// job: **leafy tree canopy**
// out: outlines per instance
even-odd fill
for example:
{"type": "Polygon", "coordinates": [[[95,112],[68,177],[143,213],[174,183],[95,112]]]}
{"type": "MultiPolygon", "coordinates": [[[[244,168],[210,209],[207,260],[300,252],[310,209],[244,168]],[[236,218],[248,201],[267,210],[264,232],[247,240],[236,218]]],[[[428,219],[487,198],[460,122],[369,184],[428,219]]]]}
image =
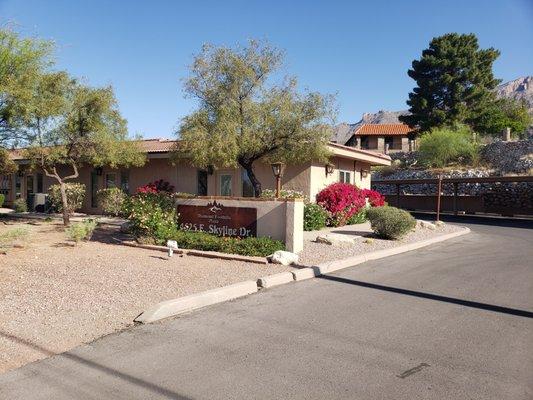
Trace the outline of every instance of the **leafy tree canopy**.
{"type": "Polygon", "coordinates": [[[259,160],[270,161],[281,161],[289,164],[314,159],[326,159],[328,155],[327,144],[332,132],[325,122],[333,115],[333,98],[314,92],[302,94],[298,92],[295,78],[287,79],[282,84],[270,84],[268,79],[280,69],[284,55],[278,50],[266,44],[251,40],[248,46],[234,49],[205,45],[190,67],[190,76],[185,82],[185,93],[199,101],[199,109],[183,119],[179,131],[180,143],[177,150],[177,157],[188,157],[196,167],[236,167],[240,165],[247,173],[258,197],[261,193],[262,187],[254,172],[254,163],[259,160]]]}
{"type": "Polygon", "coordinates": [[[412,67],[407,74],[416,81],[416,86],[410,94],[407,103],[410,108],[411,115],[401,116],[400,120],[422,131],[428,130],[434,127],[463,123],[478,131],[481,126],[481,120],[491,107],[495,100],[494,89],[499,82],[493,75],[492,68],[493,63],[499,55],[499,51],[493,48],[483,49],[479,48],[477,37],[473,34],[450,33],[433,39],[427,49],[423,50],[421,58],[413,61],[412,67]]]}
{"type": "Polygon", "coordinates": [[[520,101],[513,99],[502,98],[497,100],[487,108],[487,112],[480,118],[478,126],[479,132],[485,135],[500,135],[505,128],[509,127],[514,135],[520,137],[531,124],[532,120],[529,114],[527,105],[524,100],[520,101]]]}

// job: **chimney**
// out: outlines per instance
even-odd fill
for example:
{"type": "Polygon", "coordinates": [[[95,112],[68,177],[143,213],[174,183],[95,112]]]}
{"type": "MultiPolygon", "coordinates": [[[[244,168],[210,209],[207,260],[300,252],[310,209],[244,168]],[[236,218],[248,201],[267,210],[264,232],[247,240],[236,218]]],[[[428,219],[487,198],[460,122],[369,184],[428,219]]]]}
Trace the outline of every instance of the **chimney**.
{"type": "Polygon", "coordinates": [[[505,141],[510,141],[511,139],[511,129],[510,127],[506,127],[503,131],[503,135],[502,140],[505,141]]]}

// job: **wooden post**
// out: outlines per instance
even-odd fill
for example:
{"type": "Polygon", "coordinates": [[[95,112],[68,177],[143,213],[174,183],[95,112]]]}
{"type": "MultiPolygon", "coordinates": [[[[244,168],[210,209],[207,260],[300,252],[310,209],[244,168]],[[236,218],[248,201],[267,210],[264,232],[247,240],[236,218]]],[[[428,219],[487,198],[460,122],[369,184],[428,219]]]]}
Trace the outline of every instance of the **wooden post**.
{"type": "Polygon", "coordinates": [[[442,175],[439,175],[437,187],[437,200],[436,221],[440,221],[440,209],[441,201],[442,181],[442,175]]]}
{"type": "Polygon", "coordinates": [[[453,207],[454,215],[458,215],[457,203],[458,189],[458,183],[456,182],[453,183],[454,190],[453,207]]]}

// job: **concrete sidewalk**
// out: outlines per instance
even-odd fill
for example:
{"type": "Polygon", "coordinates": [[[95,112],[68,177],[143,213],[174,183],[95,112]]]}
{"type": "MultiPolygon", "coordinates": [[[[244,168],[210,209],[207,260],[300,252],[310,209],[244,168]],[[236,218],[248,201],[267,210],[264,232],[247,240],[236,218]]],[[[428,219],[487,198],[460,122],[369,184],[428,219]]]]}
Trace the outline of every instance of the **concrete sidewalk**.
{"type": "MultiPolygon", "coordinates": [[[[469,224],[471,234],[409,253],[371,262],[317,279],[279,287],[262,294],[222,304],[175,319],[139,327],[106,337],[67,353],[0,375],[0,399],[240,399],[263,398],[303,399],[464,399],[532,399],[533,283],[533,223],[510,221],[500,225],[469,224]]],[[[31,343],[24,343],[38,351],[47,352],[31,343]]]]}

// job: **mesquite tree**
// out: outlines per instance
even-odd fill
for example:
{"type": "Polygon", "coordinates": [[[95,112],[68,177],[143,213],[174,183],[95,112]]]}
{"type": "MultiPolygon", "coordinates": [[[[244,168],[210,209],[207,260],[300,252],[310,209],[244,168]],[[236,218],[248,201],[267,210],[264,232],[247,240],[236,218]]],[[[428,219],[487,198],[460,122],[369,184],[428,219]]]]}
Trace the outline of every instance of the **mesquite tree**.
{"type": "Polygon", "coordinates": [[[190,76],[185,82],[185,93],[199,101],[198,109],[183,119],[179,131],[180,142],[177,151],[178,157],[187,157],[196,167],[205,168],[212,166],[219,168],[241,166],[247,173],[257,197],[261,194],[262,187],[254,172],[254,163],[259,160],[284,162],[288,164],[317,159],[325,160],[328,156],[327,143],[331,136],[330,125],[326,123],[333,115],[333,98],[313,92],[301,94],[297,91],[295,78],[285,80],[279,84],[273,84],[268,80],[281,67],[283,56],[281,52],[267,44],[251,41],[248,46],[234,49],[205,45],[190,67],[190,76]]]}
{"type": "Polygon", "coordinates": [[[79,168],[83,165],[117,167],[121,166],[142,165],[145,161],[145,156],[138,147],[136,142],[128,140],[126,122],[120,115],[112,88],[93,88],[82,85],[65,77],[61,78],[49,78],[55,83],[45,82],[37,94],[44,94],[45,104],[36,107],[33,112],[31,128],[35,131],[35,140],[26,152],[34,167],[41,168],[47,176],[55,179],[60,186],[64,224],[68,225],[70,221],[66,191],[66,182],[79,177],[79,168]]]}

